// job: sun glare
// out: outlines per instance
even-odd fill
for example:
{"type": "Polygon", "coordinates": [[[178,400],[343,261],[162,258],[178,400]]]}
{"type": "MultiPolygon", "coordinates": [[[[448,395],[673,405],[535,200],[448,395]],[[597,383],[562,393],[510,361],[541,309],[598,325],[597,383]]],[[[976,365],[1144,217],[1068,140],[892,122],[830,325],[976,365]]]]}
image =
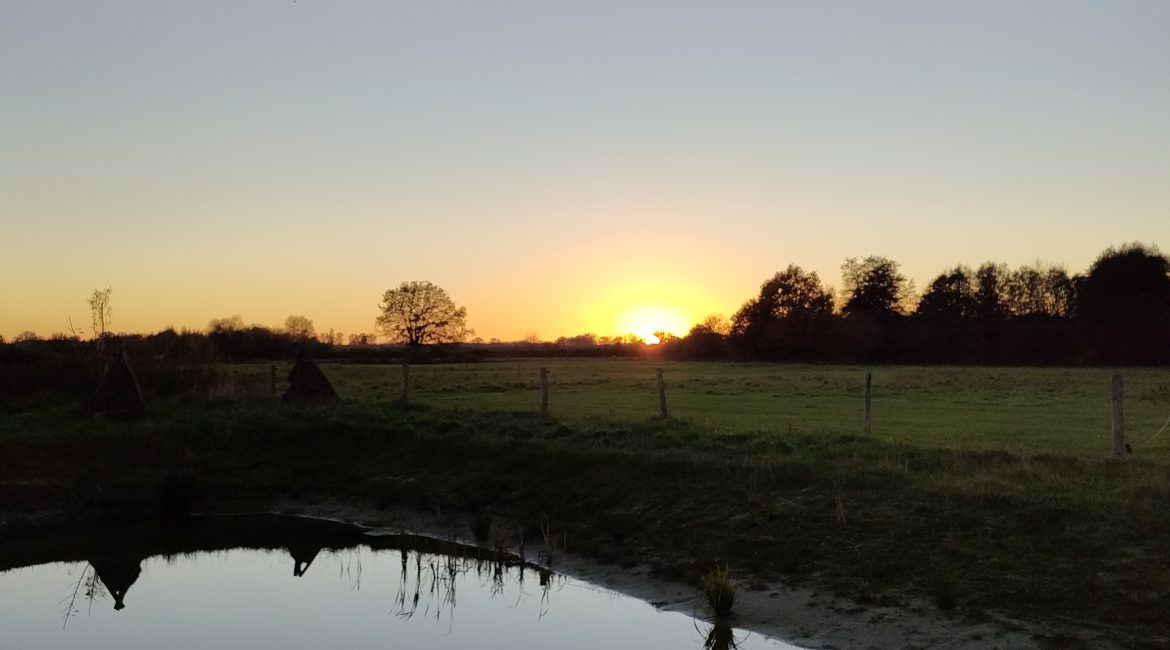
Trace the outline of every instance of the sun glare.
{"type": "Polygon", "coordinates": [[[664,332],[680,336],[685,335],[689,330],[693,322],[693,318],[683,310],[675,307],[661,306],[641,306],[624,310],[615,321],[615,331],[620,334],[633,334],[643,339],[647,344],[654,345],[661,342],[660,338],[656,333],[664,332]]]}

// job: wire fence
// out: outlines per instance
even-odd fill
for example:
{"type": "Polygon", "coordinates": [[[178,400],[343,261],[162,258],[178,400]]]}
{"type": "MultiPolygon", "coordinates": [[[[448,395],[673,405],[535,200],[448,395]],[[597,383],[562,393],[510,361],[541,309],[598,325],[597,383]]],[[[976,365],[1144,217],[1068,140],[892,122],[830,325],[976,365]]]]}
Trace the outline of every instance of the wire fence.
{"type": "MultiPolygon", "coordinates": [[[[1170,459],[1170,444],[1163,434],[1170,426],[1170,368],[1052,368],[796,366],[697,362],[654,363],[640,360],[537,360],[414,366],[324,363],[320,365],[344,401],[383,404],[407,401],[439,408],[538,413],[553,419],[623,420],[665,418],[698,424],[719,432],[746,431],[853,434],[916,445],[967,448],[1002,448],[1039,453],[1154,453],[1170,459]]],[[[249,398],[279,396],[287,387],[288,364],[258,365],[237,366],[223,392],[249,398]]]]}

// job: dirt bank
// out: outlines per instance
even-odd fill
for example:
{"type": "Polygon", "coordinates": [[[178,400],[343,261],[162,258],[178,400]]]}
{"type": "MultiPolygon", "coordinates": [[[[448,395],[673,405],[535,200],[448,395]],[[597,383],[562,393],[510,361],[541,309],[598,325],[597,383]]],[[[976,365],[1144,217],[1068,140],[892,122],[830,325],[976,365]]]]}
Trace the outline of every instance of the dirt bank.
{"type": "MultiPolygon", "coordinates": [[[[1015,620],[1001,613],[985,615],[985,621],[940,611],[929,602],[910,600],[903,606],[868,606],[812,589],[750,579],[742,585],[736,596],[735,612],[722,622],[749,633],[757,633],[806,649],[859,649],[866,648],[947,649],[1120,648],[1129,647],[1114,637],[1115,631],[1094,629],[1068,624],[1053,630],[1015,620]]],[[[716,621],[696,586],[656,577],[656,568],[662,557],[637,557],[638,563],[624,567],[565,551],[556,551],[550,567],[559,573],[648,602],[661,610],[680,612],[703,620],[716,621]]],[[[340,502],[322,501],[311,503],[280,503],[274,513],[320,518],[360,525],[378,532],[413,533],[475,545],[469,533],[467,514],[439,515],[398,508],[391,511],[340,502]]]]}

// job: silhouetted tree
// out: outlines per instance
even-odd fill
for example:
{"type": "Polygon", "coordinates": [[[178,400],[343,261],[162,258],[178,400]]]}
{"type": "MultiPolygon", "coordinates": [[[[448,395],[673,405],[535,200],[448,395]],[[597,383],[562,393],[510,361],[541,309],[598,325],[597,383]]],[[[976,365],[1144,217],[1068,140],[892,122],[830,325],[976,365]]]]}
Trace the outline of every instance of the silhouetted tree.
{"type": "Polygon", "coordinates": [[[701,331],[727,336],[731,330],[731,323],[727,318],[720,314],[712,313],[703,318],[704,319],[691,328],[690,333],[695,333],[697,328],[701,331]]]}
{"type": "Polygon", "coordinates": [[[990,323],[1001,321],[1007,317],[1008,312],[1004,297],[1006,280],[1008,273],[1007,266],[1001,263],[985,262],[975,271],[974,317],[978,320],[990,323]]]}
{"type": "Polygon", "coordinates": [[[732,336],[742,342],[753,354],[769,358],[811,358],[826,340],[828,322],[832,320],[833,304],[832,292],[823,285],[815,272],[806,272],[798,265],[790,264],[785,270],[777,273],[762,284],[758,296],[747,301],[732,318],[730,330],[732,336]]]}
{"type": "Polygon", "coordinates": [[[112,322],[112,288],[108,285],[103,289],[96,289],[87,301],[91,311],[91,316],[94,338],[100,340],[108,333],[108,328],[112,322]]]}
{"type": "Polygon", "coordinates": [[[428,281],[403,282],[398,288],[385,291],[379,307],[381,313],[376,319],[376,327],[392,342],[399,342],[414,346],[436,343],[446,343],[463,342],[472,332],[466,328],[466,309],[455,305],[445,290],[428,281]]]}
{"type": "Polygon", "coordinates": [[[972,272],[966,266],[957,266],[939,274],[930,282],[915,309],[914,316],[906,325],[906,335],[901,342],[902,349],[895,358],[905,361],[936,361],[959,362],[968,361],[973,355],[972,317],[974,310],[974,281],[972,272]]]}
{"type": "Polygon", "coordinates": [[[950,270],[945,271],[932,280],[917,306],[916,315],[935,322],[956,322],[970,318],[974,315],[975,302],[974,285],[970,268],[958,266],[950,270]]]}
{"type": "Polygon", "coordinates": [[[986,273],[993,278],[987,283],[997,285],[998,306],[987,307],[983,310],[988,316],[978,322],[977,331],[982,353],[978,359],[987,362],[1030,363],[1052,363],[1071,358],[1078,346],[1076,334],[1067,317],[1071,304],[1073,292],[1072,282],[1063,267],[1037,264],[1009,270],[1004,265],[993,265],[996,270],[986,273]]]}
{"type": "Polygon", "coordinates": [[[38,341],[39,337],[35,332],[25,330],[14,337],[13,343],[32,343],[38,341]]]}
{"type": "Polygon", "coordinates": [[[848,356],[863,361],[886,361],[898,359],[906,327],[901,316],[907,311],[913,296],[913,286],[907,278],[900,273],[898,263],[882,256],[869,256],[863,259],[847,258],[842,265],[843,295],[845,300],[842,310],[844,321],[841,329],[842,345],[837,347],[848,356]]]}
{"type": "Polygon", "coordinates": [[[217,353],[225,356],[229,359],[260,358],[269,359],[288,358],[307,345],[314,355],[321,354],[327,351],[327,347],[319,344],[314,338],[297,338],[287,331],[277,331],[259,326],[250,326],[240,329],[235,329],[234,317],[217,327],[217,321],[212,321],[213,326],[207,335],[217,353]]]}
{"type": "Polygon", "coordinates": [[[1079,318],[1096,322],[1158,322],[1170,318],[1170,261],[1154,247],[1133,243],[1105,250],[1093,264],[1084,278],[1077,283],[1076,313],[1079,318]]]}
{"type": "Polygon", "coordinates": [[[243,320],[240,315],[236,314],[229,317],[212,319],[208,325],[208,332],[222,332],[241,331],[247,329],[247,325],[243,320]]]}
{"type": "Polygon", "coordinates": [[[1066,269],[1062,267],[1049,267],[1044,272],[1045,287],[1047,291],[1046,306],[1049,315],[1059,317],[1068,317],[1072,315],[1076,297],[1076,286],[1066,269]]]}
{"type": "Polygon", "coordinates": [[[366,346],[374,344],[376,340],[376,336],[368,333],[357,333],[349,335],[348,340],[348,345],[353,346],[366,346]]]}
{"type": "Polygon", "coordinates": [[[1013,271],[1004,278],[1003,296],[1006,309],[1012,316],[1054,316],[1061,317],[1069,315],[1074,295],[1073,284],[1065,269],[1059,266],[1046,266],[1038,263],[1034,266],[1024,265],[1013,271]]]}
{"type": "Polygon", "coordinates": [[[724,356],[727,336],[730,331],[730,322],[725,318],[716,314],[712,314],[693,326],[685,337],[678,341],[674,351],[676,356],[686,359],[712,359],[724,356]]]}
{"type": "Polygon", "coordinates": [[[563,347],[593,347],[597,345],[597,335],[590,333],[586,333],[570,337],[558,337],[555,342],[556,345],[563,347]]]}
{"type": "Polygon", "coordinates": [[[1115,363],[1145,363],[1170,361],[1170,270],[1170,261],[1154,247],[1134,243],[1107,249],[1098,257],[1085,276],[1077,280],[1075,310],[1078,320],[1083,324],[1100,360],[1115,363]]]}
{"type": "Polygon", "coordinates": [[[732,319],[731,332],[743,335],[750,328],[786,318],[809,319],[833,312],[833,298],[831,292],[824,287],[815,271],[806,273],[799,265],[790,264],[785,270],[776,274],[761,285],[759,295],[745,303],[732,319]]]}
{"type": "Polygon", "coordinates": [[[864,314],[879,318],[904,314],[905,304],[912,298],[913,288],[907,278],[900,273],[898,263],[885,257],[877,256],[869,256],[863,259],[847,258],[841,267],[843,284],[842,290],[845,297],[841,312],[847,317],[860,314],[864,314]]]}
{"type": "Polygon", "coordinates": [[[674,344],[681,340],[678,336],[670,332],[663,330],[659,330],[652,333],[654,338],[658,339],[659,346],[660,345],[674,344]]]}
{"type": "Polygon", "coordinates": [[[988,261],[979,266],[974,275],[975,288],[973,309],[974,331],[980,353],[978,360],[985,363],[995,362],[1001,358],[1001,345],[1005,331],[1004,323],[1009,315],[1005,298],[1005,286],[1009,271],[1005,264],[988,261]]]}
{"type": "Polygon", "coordinates": [[[284,325],[284,329],[287,334],[294,339],[302,341],[315,338],[315,327],[312,320],[304,316],[296,315],[291,315],[286,318],[284,325]]]}
{"type": "Polygon", "coordinates": [[[326,332],[322,333],[318,338],[319,341],[327,345],[341,345],[344,340],[344,336],[342,332],[338,332],[331,328],[326,332]]]}

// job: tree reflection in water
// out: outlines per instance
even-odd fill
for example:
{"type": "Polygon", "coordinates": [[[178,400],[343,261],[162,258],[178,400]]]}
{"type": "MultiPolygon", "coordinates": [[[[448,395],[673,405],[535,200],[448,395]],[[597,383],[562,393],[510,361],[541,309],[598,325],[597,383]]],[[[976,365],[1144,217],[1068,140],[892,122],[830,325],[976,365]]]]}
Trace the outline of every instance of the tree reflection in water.
{"type": "Polygon", "coordinates": [[[401,574],[390,613],[408,619],[420,614],[440,620],[446,617],[453,626],[460,579],[477,579],[489,596],[511,598],[510,589],[516,584],[515,608],[529,595],[530,570],[536,573],[540,591],[539,621],[549,612],[551,590],[564,585],[567,578],[555,575],[548,567],[526,562],[523,554],[510,553],[506,546],[487,548],[409,534],[367,534],[364,529],[326,521],[269,516],[194,518],[177,523],[133,522],[124,526],[99,527],[88,536],[53,536],[48,542],[30,538],[0,561],[0,571],[8,563],[20,566],[50,561],[76,561],[81,575],[69,580],[73,590],[60,601],[65,626],[82,608],[84,600],[92,613],[93,603],[110,595],[115,611],[127,608],[127,592],[141,579],[144,565],[151,558],[166,558],[169,563],[199,552],[227,552],[238,549],[253,549],[279,554],[291,560],[293,577],[302,578],[325,557],[338,560],[339,577],[355,592],[361,589],[363,553],[399,552],[401,574]]]}
{"type": "MultiPolygon", "coordinates": [[[[61,588],[67,591],[57,602],[67,628],[70,619],[88,608],[94,616],[111,615],[102,601],[108,596],[114,610],[132,609],[148,620],[145,626],[130,624],[121,613],[119,624],[95,626],[97,636],[127,630],[153,631],[166,604],[155,602],[160,585],[137,586],[141,581],[166,583],[172,572],[155,570],[157,563],[180,564],[179,575],[200,576],[196,582],[177,582],[202,593],[236,581],[273,573],[286,576],[290,562],[294,578],[281,580],[271,587],[293,604],[304,600],[299,592],[333,588],[332,563],[337,562],[337,580],[353,591],[363,591],[362,564],[371,562],[376,579],[374,599],[329,599],[329,604],[351,602],[374,606],[371,614],[437,620],[435,633],[455,631],[455,610],[459,595],[477,608],[485,597],[498,600],[532,622],[532,599],[540,592],[540,605],[535,620],[569,617],[576,624],[580,588],[614,598],[613,592],[554,574],[548,567],[526,562],[521,554],[404,533],[367,534],[363,529],[326,522],[249,517],[193,519],[182,526],[149,524],[103,529],[85,536],[55,535],[7,540],[0,568],[59,564],[69,574],[61,588]],[[562,604],[567,612],[550,612],[551,592],[566,588],[573,594],[562,604]],[[201,565],[224,561],[227,571],[218,569],[214,580],[207,580],[201,565]],[[388,561],[389,575],[382,571],[388,561]]],[[[679,639],[686,646],[717,650],[737,650],[752,643],[749,634],[731,629],[722,619],[688,624],[679,639]]],[[[211,608],[212,616],[220,615],[216,607],[245,608],[249,605],[226,602],[211,608]]],[[[465,626],[475,628],[481,617],[465,612],[465,626]]],[[[61,619],[50,614],[52,628],[61,619]]],[[[597,630],[601,635],[615,630],[597,630]]]]}

